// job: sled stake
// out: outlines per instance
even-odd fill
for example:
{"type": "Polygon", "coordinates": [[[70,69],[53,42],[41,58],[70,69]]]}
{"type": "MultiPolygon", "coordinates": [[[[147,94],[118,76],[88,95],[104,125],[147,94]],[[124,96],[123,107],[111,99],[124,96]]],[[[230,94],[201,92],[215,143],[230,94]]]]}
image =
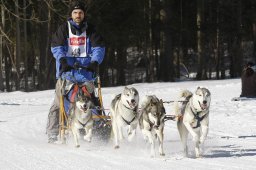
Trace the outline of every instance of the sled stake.
{"type": "Polygon", "coordinates": [[[64,143],[65,141],[65,131],[66,125],[65,127],[65,122],[68,123],[67,118],[67,117],[64,107],[64,97],[65,96],[61,95],[60,100],[60,104],[59,119],[59,134],[61,142],[64,143]]]}

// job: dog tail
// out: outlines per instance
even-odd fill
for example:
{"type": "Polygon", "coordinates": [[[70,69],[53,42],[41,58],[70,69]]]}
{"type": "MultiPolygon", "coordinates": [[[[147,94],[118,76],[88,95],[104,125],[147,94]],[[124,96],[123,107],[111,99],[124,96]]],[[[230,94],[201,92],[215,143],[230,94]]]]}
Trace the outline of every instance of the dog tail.
{"type": "Polygon", "coordinates": [[[176,118],[175,120],[178,121],[181,116],[182,118],[182,116],[184,113],[185,108],[188,101],[192,96],[194,94],[188,90],[182,90],[180,94],[179,95],[179,99],[180,99],[184,98],[184,102],[181,103],[177,101],[178,102],[174,102],[174,111],[176,118]]]}
{"type": "Polygon", "coordinates": [[[173,111],[174,109],[175,121],[178,121],[180,116],[182,116],[181,112],[181,108],[179,107],[181,107],[179,102],[174,102],[174,107],[173,111]]]}
{"type": "Polygon", "coordinates": [[[187,99],[188,98],[189,98],[194,94],[188,90],[183,90],[182,92],[181,90],[180,97],[180,98],[184,98],[183,97],[187,99]]]}

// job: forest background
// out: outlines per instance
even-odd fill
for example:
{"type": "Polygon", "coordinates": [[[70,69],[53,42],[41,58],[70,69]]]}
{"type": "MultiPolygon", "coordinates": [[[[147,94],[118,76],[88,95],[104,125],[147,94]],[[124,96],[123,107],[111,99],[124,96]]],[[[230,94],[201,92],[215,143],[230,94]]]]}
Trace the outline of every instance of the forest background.
{"type": "MultiPolygon", "coordinates": [[[[101,78],[102,86],[116,86],[144,82],[170,82],[193,79],[200,80],[236,78],[240,76],[246,62],[251,61],[255,63],[256,59],[256,0],[251,0],[83,0],[88,5],[87,20],[94,24],[105,40],[106,46],[106,53],[104,61],[101,65],[99,74],[101,78]]],[[[52,35],[60,24],[67,20],[71,0],[0,0],[0,91],[29,91],[42,90],[54,88],[56,80],[55,75],[55,60],[51,54],[50,47],[52,35]]]]}

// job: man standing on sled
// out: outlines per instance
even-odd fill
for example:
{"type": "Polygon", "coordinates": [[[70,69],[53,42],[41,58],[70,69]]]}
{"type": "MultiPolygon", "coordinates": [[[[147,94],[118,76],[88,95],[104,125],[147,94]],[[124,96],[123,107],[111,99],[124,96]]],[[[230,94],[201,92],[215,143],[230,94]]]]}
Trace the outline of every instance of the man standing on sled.
{"type": "Polygon", "coordinates": [[[56,32],[53,36],[51,46],[51,50],[56,61],[56,76],[57,80],[55,92],[55,96],[54,101],[50,109],[48,117],[47,125],[48,143],[53,143],[57,141],[57,137],[59,133],[59,121],[60,99],[61,95],[64,93],[63,84],[67,83],[81,83],[91,81],[93,81],[93,75],[96,70],[98,65],[102,63],[105,53],[105,49],[101,36],[96,33],[94,27],[86,21],[86,9],[83,3],[77,1],[72,3],[70,11],[71,18],[66,22],[64,24],[60,25],[56,32]],[[80,69],[85,68],[87,69],[80,69]]]}

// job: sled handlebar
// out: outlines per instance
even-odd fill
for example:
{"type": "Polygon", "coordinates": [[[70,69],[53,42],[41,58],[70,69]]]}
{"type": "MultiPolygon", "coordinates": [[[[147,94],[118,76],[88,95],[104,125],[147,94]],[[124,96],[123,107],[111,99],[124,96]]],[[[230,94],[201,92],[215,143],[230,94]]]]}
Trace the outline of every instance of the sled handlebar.
{"type": "Polygon", "coordinates": [[[83,66],[82,66],[77,62],[75,62],[73,66],[69,66],[69,69],[68,69],[64,71],[65,70],[60,70],[59,76],[60,74],[60,76],[65,72],[67,72],[73,69],[73,70],[77,70],[81,69],[89,72],[95,73],[97,71],[95,70],[91,70],[93,69],[83,66]]]}
{"type": "Polygon", "coordinates": [[[76,62],[75,62],[73,66],[73,69],[77,70],[82,69],[88,71],[89,71],[88,68],[89,67],[82,66],[78,64],[80,63],[76,62]]]}

